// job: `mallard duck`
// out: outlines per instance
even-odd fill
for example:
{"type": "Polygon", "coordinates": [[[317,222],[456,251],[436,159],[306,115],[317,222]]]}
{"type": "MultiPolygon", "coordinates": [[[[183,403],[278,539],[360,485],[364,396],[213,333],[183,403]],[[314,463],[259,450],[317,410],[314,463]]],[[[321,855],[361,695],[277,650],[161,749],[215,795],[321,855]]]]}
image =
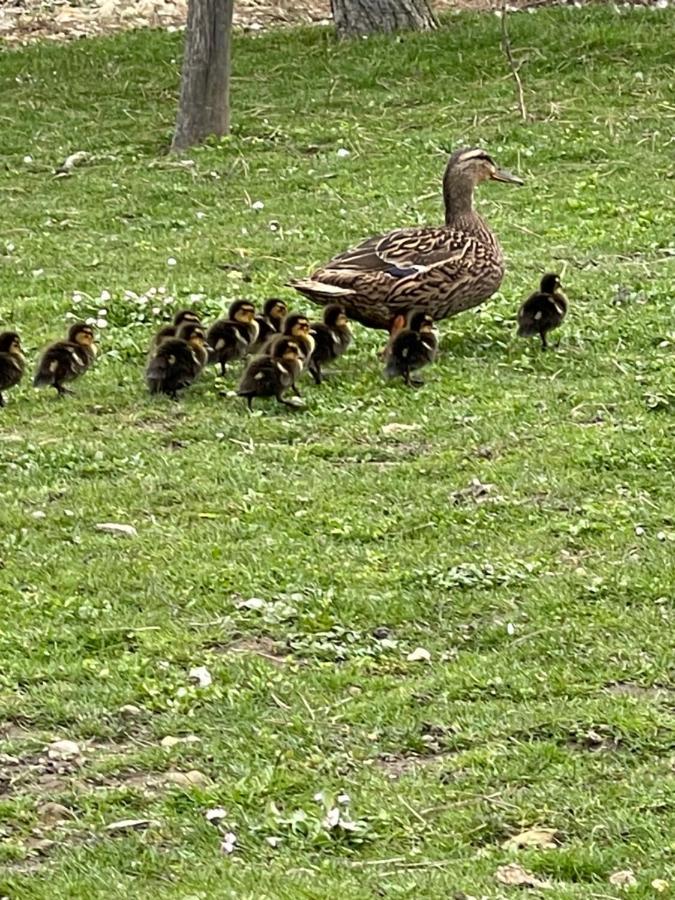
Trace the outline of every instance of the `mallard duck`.
{"type": "Polygon", "coordinates": [[[39,361],[33,383],[35,387],[53,386],[60,396],[74,393],[65,387],[64,383],[73,381],[83,375],[94,361],[96,354],[95,334],[93,328],[88,324],[80,322],[70,326],[66,340],[53,343],[45,349],[39,361]]]}
{"type": "MultiPolygon", "coordinates": [[[[298,344],[300,351],[300,355],[303,369],[309,366],[315,343],[314,338],[310,333],[310,319],[305,315],[298,312],[287,314],[283,322],[281,334],[285,336],[290,337],[298,344]]],[[[271,344],[269,341],[263,351],[266,354],[271,344]]]]}
{"type": "Polygon", "coordinates": [[[498,167],[486,151],[478,148],[464,148],[452,153],[447,164],[443,181],[445,225],[403,228],[369,238],[356,247],[337,256],[306,279],[293,280],[289,285],[321,306],[336,301],[343,304],[349,317],[369,327],[394,331],[403,326],[404,317],[412,307],[422,308],[437,321],[482,303],[499,288],[504,274],[504,260],[497,240],[484,220],[473,208],[473,194],[475,186],[486,180],[523,184],[520,178],[498,167]]]}
{"type": "Polygon", "coordinates": [[[5,399],[2,392],[19,384],[24,374],[25,368],[25,358],[23,354],[20,337],[16,332],[2,332],[0,336],[0,408],[5,406],[5,399]]]}
{"type": "Polygon", "coordinates": [[[275,397],[279,403],[296,408],[299,403],[284,399],[283,394],[290,388],[299,396],[295,383],[302,371],[301,350],[299,344],[294,338],[284,335],[278,335],[269,342],[266,354],[254,357],[249,363],[241,379],[237,392],[238,396],[246,397],[249,409],[252,409],[253,397],[275,397]]]}
{"type": "Polygon", "coordinates": [[[521,306],[518,312],[518,336],[525,337],[539,335],[542,343],[542,350],[549,349],[546,337],[548,332],[557,328],[561,325],[567,313],[568,301],[562,290],[560,278],[556,273],[547,273],[542,278],[539,291],[532,294],[521,306]]]}
{"type": "Polygon", "coordinates": [[[245,356],[249,349],[256,341],[258,334],[258,324],[255,320],[255,305],[248,300],[237,300],[232,303],[228,311],[228,318],[218,320],[211,325],[206,335],[208,344],[211,348],[211,355],[212,361],[220,365],[221,375],[225,376],[227,363],[245,356]]]}
{"type": "Polygon", "coordinates": [[[172,324],[162,327],[154,336],[151,345],[151,351],[165,339],[175,337],[180,326],[184,323],[192,322],[197,324],[201,324],[201,320],[199,316],[194,310],[184,309],[178,311],[174,316],[172,324]]]}
{"type": "Polygon", "coordinates": [[[179,327],[176,337],[166,339],[157,347],[146,368],[145,378],[150,394],[164,393],[175,400],[179,391],[187,387],[194,382],[208,361],[208,351],[204,329],[199,323],[186,322],[179,327]]]}
{"type": "Polygon", "coordinates": [[[349,325],[349,321],[343,306],[339,304],[330,304],[324,308],[323,322],[310,323],[310,336],[314,338],[315,345],[309,363],[309,370],[316,384],[321,384],[322,380],[321,366],[341,356],[348,348],[352,339],[352,333],[349,325]]]}
{"type": "Polygon", "coordinates": [[[255,319],[258,325],[259,331],[256,343],[256,348],[260,348],[274,335],[280,333],[284,319],[287,314],[287,306],[285,302],[278,298],[270,298],[264,303],[262,314],[256,316],[255,319]]]}
{"type": "Polygon", "coordinates": [[[420,378],[411,379],[411,372],[419,369],[434,361],[438,347],[438,339],[432,316],[424,310],[414,309],[408,314],[405,328],[399,330],[389,345],[386,358],[385,377],[392,378],[401,375],[408,386],[418,386],[424,383],[420,378]]]}

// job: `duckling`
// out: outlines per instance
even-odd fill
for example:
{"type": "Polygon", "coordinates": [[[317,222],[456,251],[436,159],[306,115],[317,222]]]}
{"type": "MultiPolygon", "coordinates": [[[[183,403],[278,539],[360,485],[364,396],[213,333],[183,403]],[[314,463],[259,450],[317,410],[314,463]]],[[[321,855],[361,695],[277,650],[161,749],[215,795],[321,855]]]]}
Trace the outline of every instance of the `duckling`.
{"type": "Polygon", "coordinates": [[[186,322],[178,328],[177,337],[165,339],[156,349],[146,368],[145,378],[150,394],[164,393],[176,400],[178,391],[193,383],[208,362],[208,347],[203,327],[197,322],[186,322]]]}
{"type": "Polygon", "coordinates": [[[317,385],[322,383],[322,365],[338,358],[346,351],[352,341],[352,334],[344,307],[339,304],[329,304],[324,308],[323,322],[311,323],[310,334],[314,339],[315,345],[309,364],[309,370],[317,385]]]}
{"type": "Polygon", "coordinates": [[[212,350],[212,361],[220,364],[221,375],[225,375],[227,363],[245,356],[251,346],[257,341],[259,326],[255,318],[255,306],[248,300],[237,300],[231,304],[228,313],[228,318],[218,320],[212,324],[207,333],[207,341],[212,350]]]}
{"type": "Polygon", "coordinates": [[[53,386],[60,396],[75,393],[64,386],[65,382],[73,381],[84,374],[94,361],[97,351],[94,331],[90,325],[80,322],[70,326],[66,340],[55,342],[45,349],[39,361],[33,383],[35,387],[46,386],[53,386]]]}
{"type": "Polygon", "coordinates": [[[547,273],[542,278],[539,291],[532,294],[524,302],[519,309],[517,317],[518,325],[518,336],[524,337],[536,335],[540,336],[543,351],[549,348],[546,337],[548,332],[557,328],[561,325],[567,314],[568,303],[567,298],[562,290],[560,278],[556,273],[547,273]]]}
{"type": "Polygon", "coordinates": [[[420,309],[413,309],[407,314],[406,327],[398,332],[387,348],[387,353],[385,371],[385,377],[390,378],[401,375],[408,386],[418,386],[424,383],[421,379],[411,379],[411,372],[421,368],[434,361],[436,357],[438,348],[438,337],[432,316],[420,309]]]}
{"type": "Polygon", "coordinates": [[[299,405],[283,397],[284,392],[290,388],[299,397],[295,383],[302,370],[302,359],[300,345],[295,339],[286,335],[276,335],[267,346],[265,354],[254,357],[249,363],[241,379],[237,392],[238,396],[246,397],[248,407],[251,411],[254,397],[275,397],[279,403],[295,408],[299,405]]]}
{"type": "Polygon", "coordinates": [[[25,368],[25,358],[23,354],[20,337],[16,332],[2,332],[0,336],[0,408],[6,406],[2,391],[16,386],[22,379],[25,368]]]}
{"type": "Polygon", "coordinates": [[[162,327],[153,337],[150,350],[151,353],[161,342],[167,338],[171,338],[176,337],[178,329],[184,323],[193,322],[201,325],[201,320],[198,314],[192,310],[184,309],[178,311],[174,316],[172,324],[162,327]]]}
{"type": "MultiPolygon", "coordinates": [[[[310,333],[310,322],[308,317],[301,313],[295,312],[287,315],[284,319],[281,334],[291,338],[298,344],[303,369],[308,368],[314,350],[315,342],[314,338],[310,333]]],[[[268,353],[267,345],[263,352],[268,353]]]]}
{"type": "Polygon", "coordinates": [[[284,319],[287,314],[287,306],[285,302],[278,298],[270,298],[264,303],[262,314],[255,317],[259,330],[256,346],[258,348],[262,347],[273,335],[280,333],[284,319]]]}

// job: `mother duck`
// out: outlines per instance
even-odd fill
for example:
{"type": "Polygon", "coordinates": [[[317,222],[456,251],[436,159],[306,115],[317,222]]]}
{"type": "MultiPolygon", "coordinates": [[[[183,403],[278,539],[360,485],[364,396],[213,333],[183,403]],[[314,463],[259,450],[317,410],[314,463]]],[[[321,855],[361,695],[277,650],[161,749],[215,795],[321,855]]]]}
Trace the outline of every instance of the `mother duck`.
{"type": "Polygon", "coordinates": [[[498,290],[504,276],[504,261],[500,246],[484,219],[473,208],[473,194],[475,186],[486,180],[523,184],[521,179],[498,166],[484,149],[463,147],[449,157],[443,180],[445,225],[396,229],[386,234],[372,237],[332,259],[308,278],[293,281],[289,284],[311,300],[321,305],[339,301],[350,317],[369,327],[393,331],[400,328],[406,312],[417,306],[438,321],[480,304],[498,290]]]}

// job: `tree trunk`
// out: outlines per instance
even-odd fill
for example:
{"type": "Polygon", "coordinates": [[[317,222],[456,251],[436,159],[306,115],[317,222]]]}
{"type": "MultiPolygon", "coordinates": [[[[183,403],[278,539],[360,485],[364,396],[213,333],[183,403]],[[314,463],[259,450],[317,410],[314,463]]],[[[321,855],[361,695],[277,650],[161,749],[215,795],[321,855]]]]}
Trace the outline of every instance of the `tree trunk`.
{"type": "Polygon", "coordinates": [[[221,136],[228,133],[230,116],[229,93],[231,37],[234,0],[189,0],[179,107],[176,126],[171,150],[180,151],[200,142],[210,135],[221,136]]]}
{"type": "Polygon", "coordinates": [[[331,0],[332,13],[339,37],[347,37],[378,32],[391,32],[404,29],[427,30],[438,27],[427,0],[331,0]]]}

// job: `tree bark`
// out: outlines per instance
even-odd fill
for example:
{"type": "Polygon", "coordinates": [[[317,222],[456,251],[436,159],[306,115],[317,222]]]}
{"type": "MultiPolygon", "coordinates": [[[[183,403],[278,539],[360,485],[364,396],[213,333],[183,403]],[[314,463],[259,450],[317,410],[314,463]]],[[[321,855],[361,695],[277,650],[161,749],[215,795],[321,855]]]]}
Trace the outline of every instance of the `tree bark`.
{"type": "Polygon", "coordinates": [[[229,94],[232,20],[234,0],[189,0],[180,96],[176,127],[171,147],[172,151],[182,151],[212,135],[222,136],[228,133],[230,116],[229,94]]]}
{"type": "Polygon", "coordinates": [[[379,32],[390,32],[407,29],[416,30],[429,30],[438,26],[427,0],[331,0],[332,13],[339,37],[348,37],[379,32]]]}

